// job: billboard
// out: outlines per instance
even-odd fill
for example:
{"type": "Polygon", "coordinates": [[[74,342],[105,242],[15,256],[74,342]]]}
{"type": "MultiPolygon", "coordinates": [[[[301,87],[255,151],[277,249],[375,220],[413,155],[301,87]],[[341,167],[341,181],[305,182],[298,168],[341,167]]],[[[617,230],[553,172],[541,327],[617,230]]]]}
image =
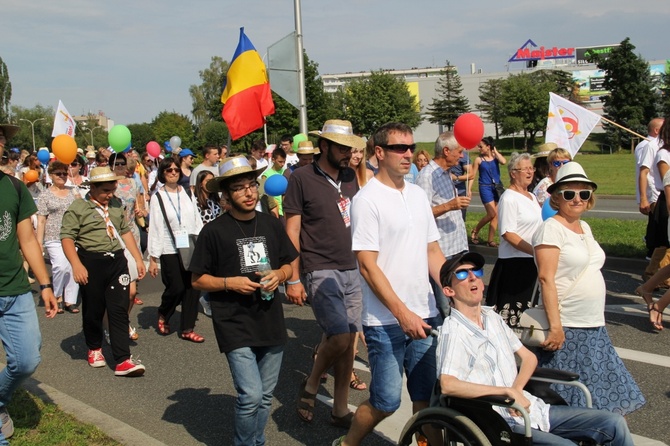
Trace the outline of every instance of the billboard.
{"type": "Polygon", "coordinates": [[[590,64],[590,58],[594,55],[598,55],[605,60],[609,55],[613,49],[619,46],[619,44],[614,44],[612,45],[593,46],[587,47],[579,47],[575,48],[575,57],[577,65],[583,65],[590,64]]]}

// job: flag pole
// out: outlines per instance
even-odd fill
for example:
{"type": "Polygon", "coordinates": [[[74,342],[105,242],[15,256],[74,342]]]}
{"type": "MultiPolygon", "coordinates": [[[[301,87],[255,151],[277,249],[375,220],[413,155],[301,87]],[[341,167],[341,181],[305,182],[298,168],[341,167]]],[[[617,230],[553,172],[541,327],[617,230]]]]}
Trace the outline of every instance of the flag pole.
{"type": "Polygon", "coordinates": [[[298,68],[298,74],[299,114],[299,127],[301,133],[307,133],[307,115],[306,102],[305,79],[305,74],[303,50],[302,19],[301,18],[301,7],[300,0],[294,0],[295,28],[297,39],[296,45],[298,68]]]}
{"type": "Polygon", "coordinates": [[[621,125],[613,121],[608,119],[603,116],[600,118],[608,123],[620,128],[628,132],[645,140],[649,138],[640,134],[621,125]]]}

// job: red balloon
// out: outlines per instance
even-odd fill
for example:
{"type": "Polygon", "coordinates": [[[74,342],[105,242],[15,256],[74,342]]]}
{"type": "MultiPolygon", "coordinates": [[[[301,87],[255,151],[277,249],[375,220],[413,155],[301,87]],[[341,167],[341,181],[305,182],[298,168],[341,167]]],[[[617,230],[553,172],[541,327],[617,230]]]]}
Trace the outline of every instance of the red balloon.
{"type": "Polygon", "coordinates": [[[476,147],[482,139],[484,135],[484,125],[480,117],[473,113],[465,113],[457,118],[454,124],[454,135],[458,143],[467,150],[470,150],[476,147]]]}
{"type": "Polygon", "coordinates": [[[150,141],[146,146],[147,153],[153,158],[157,158],[160,154],[160,146],[157,142],[153,141],[150,141]]]}

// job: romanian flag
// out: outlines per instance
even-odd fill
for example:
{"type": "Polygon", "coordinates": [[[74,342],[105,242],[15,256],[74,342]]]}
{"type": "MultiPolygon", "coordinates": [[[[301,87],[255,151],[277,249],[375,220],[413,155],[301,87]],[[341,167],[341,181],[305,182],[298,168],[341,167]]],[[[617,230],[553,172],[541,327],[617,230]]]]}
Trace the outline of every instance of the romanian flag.
{"type": "Polygon", "coordinates": [[[229,129],[232,139],[236,140],[262,127],[265,121],[264,117],[274,113],[275,109],[271,94],[271,90],[267,75],[266,68],[259,54],[251,42],[244,33],[243,26],[240,30],[240,40],[229,67],[221,99],[223,105],[222,116],[229,129]]]}

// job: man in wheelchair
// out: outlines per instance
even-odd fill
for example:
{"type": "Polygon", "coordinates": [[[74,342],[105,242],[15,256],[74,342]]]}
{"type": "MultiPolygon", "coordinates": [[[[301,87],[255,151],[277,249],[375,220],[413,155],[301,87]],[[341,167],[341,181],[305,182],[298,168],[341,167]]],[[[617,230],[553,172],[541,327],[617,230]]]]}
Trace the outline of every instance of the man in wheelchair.
{"type": "MultiPolygon", "coordinates": [[[[538,445],[574,444],[573,441],[592,440],[601,445],[633,445],[633,440],[624,418],[617,414],[601,410],[548,404],[523,390],[537,366],[537,359],[531,351],[524,347],[514,333],[491,307],[482,306],[484,286],[482,278],[485,259],[478,253],[466,253],[445,262],[440,271],[440,279],[445,295],[451,300],[452,310],[440,330],[437,351],[437,369],[441,393],[450,397],[471,398],[496,395],[513,399],[529,413],[531,422],[532,443],[538,445]],[[520,365],[517,372],[516,354],[520,365]]],[[[493,407],[503,417],[513,432],[524,433],[524,422],[518,411],[509,407],[493,407]]]]}

